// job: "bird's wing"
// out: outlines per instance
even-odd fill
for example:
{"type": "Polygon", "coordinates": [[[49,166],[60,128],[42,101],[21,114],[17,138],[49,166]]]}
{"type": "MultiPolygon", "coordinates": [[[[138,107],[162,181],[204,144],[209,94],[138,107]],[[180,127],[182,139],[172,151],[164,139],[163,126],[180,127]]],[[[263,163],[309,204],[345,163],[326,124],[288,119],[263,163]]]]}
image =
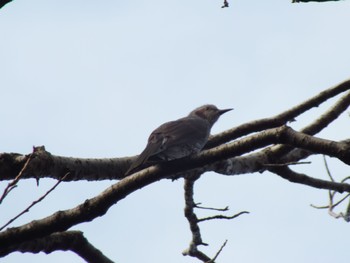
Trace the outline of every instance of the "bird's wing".
{"type": "Polygon", "coordinates": [[[132,164],[126,174],[128,174],[136,168],[140,166],[146,162],[150,157],[156,155],[161,152],[169,148],[174,146],[186,144],[200,140],[206,140],[209,134],[208,133],[209,130],[208,125],[205,121],[195,118],[186,117],[178,120],[165,123],[153,131],[149,137],[148,142],[146,147],[143,151],[132,164]]]}
{"type": "Polygon", "coordinates": [[[163,141],[162,150],[178,145],[182,145],[192,143],[190,142],[202,141],[206,140],[209,135],[209,123],[200,119],[196,118],[185,117],[181,119],[163,124],[158,128],[151,134],[150,139],[151,139],[153,133],[161,133],[165,139],[163,141]]]}
{"type": "Polygon", "coordinates": [[[154,134],[154,131],[150,136],[146,147],[142,152],[132,164],[126,173],[127,174],[128,174],[138,167],[145,163],[148,159],[150,157],[160,152],[161,146],[162,148],[163,138],[158,134],[154,134]]]}

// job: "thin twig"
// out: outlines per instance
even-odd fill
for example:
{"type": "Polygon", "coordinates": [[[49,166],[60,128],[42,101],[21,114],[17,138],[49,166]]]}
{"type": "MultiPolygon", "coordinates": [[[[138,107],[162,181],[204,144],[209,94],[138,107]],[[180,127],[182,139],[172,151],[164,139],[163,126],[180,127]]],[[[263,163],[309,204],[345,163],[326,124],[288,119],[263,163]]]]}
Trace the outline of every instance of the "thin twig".
{"type": "Polygon", "coordinates": [[[16,216],[10,220],[4,225],[0,228],[0,231],[2,231],[2,230],[13,222],[21,216],[26,213],[35,205],[40,202],[49,194],[67,177],[70,173],[71,172],[67,172],[62,178],[57,181],[55,185],[48,190],[45,194],[38,199],[32,202],[29,206],[16,216]]]}
{"type": "MultiPolygon", "coordinates": [[[[334,208],[344,201],[344,200],[350,196],[349,192],[348,194],[337,202],[338,203],[332,204],[332,208],[334,208]]],[[[317,206],[312,204],[310,204],[310,206],[316,209],[326,209],[330,208],[330,205],[321,206],[317,206]]]]}
{"type": "Polygon", "coordinates": [[[197,208],[220,211],[226,211],[229,209],[228,206],[222,209],[211,208],[207,207],[200,207],[199,204],[201,203],[195,203],[193,198],[194,194],[194,185],[199,176],[197,176],[190,179],[186,178],[184,182],[185,209],[185,216],[189,222],[190,228],[192,235],[192,239],[188,248],[181,253],[185,256],[189,255],[196,258],[204,262],[213,263],[221,252],[223,248],[226,245],[227,239],[216,254],[214,258],[210,259],[207,255],[197,249],[199,245],[209,245],[202,241],[202,238],[200,233],[199,222],[214,219],[232,219],[237,217],[244,213],[248,213],[250,212],[244,211],[232,216],[216,215],[218,216],[209,217],[201,219],[198,219],[194,211],[194,208],[197,208]]]}
{"type": "Polygon", "coordinates": [[[216,219],[229,219],[227,220],[233,219],[243,214],[249,214],[249,212],[247,211],[243,211],[239,213],[232,216],[217,215],[215,216],[207,217],[199,219],[198,218],[198,222],[200,222],[216,219]]]}
{"type": "Polygon", "coordinates": [[[2,203],[5,198],[10,192],[12,190],[16,187],[17,187],[17,184],[27,167],[34,156],[33,154],[34,154],[35,149],[33,149],[33,151],[29,156],[20,172],[18,174],[13,181],[9,182],[7,186],[4,190],[2,195],[0,199],[0,204],[2,203]]]}
{"type": "Polygon", "coordinates": [[[349,214],[350,204],[350,200],[345,213],[342,212],[338,213],[334,212],[333,209],[334,207],[342,202],[347,198],[350,196],[350,194],[347,194],[347,195],[335,204],[332,204],[333,200],[333,197],[330,201],[331,203],[328,210],[329,215],[336,218],[342,218],[347,222],[349,222],[350,220],[349,214]]]}
{"type": "Polygon", "coordinates": [[[328,164],[327,159],[326,161],[326,156],[324,155],[322,155],[323,157],[324,164],[328,175],[331,181],[333,182],[335,181],[331,174],[328,164]]]}
{"type": "Polygon", "coordinates": [[[202,203],[197,203],[196,205],[195,203],[195,208],[206,210],[222,211],[228,211],[229,209],[229,207],[227,206],[224,208],[214,208],[208,207],[198,206],[202,203]]]}
{"type": "Polygon", "coordinates": [[[350,199],[347,207],[347,208],[345,212],[344,219],[346,222],[350,222],[350,199]]]}
{"type": "Polygon", "coordinates": [[[228,241],[229,240],[225,240],[225,241],[216,254],[212,259],[206,262],[207,263],[214,263],[217,258],[223,249],[226,245],[228,241]]]}
{"type": "Polygon", "coordinates": [[[344,178],[341,180],[341,183],[346,183],[344,182],[350,179],[350,176],[348,176],[344,178]]]}
{"type": "MultiPolygon", "coordinates": [[[[350,196],[350,193],[349,193],[334,204],[334,198],[337,193],[338,192],[334,191],[329,190],[328,192],[329,198],[329,205],[323,206],[318,206],[311,204],[312,207],[316,209],[328,209],[328,214],[333,217],[337,219],[339,218],[343,218],[346,222],[350,222],[350,199],[346,210],[344,214],[343,212],[338,213],[334,212],[334,208],[340,204],[350,196]]],[[[325,156],[323,155],[324,164],[328,175],[331,181],[335,182],[330,170],[325,156]]],[[[347,180],[350,179],[350,177],[346,177],[340,182],[343,183],[347,180]]]]}
{"type": "Polygon", "coordinates": [[[334,208],[344,201],[344,200],[350,196],[350,193],[348,193],[348,194],[337,202],[338,203],[332,204],[331,208],[333,209],[334,208]]]}

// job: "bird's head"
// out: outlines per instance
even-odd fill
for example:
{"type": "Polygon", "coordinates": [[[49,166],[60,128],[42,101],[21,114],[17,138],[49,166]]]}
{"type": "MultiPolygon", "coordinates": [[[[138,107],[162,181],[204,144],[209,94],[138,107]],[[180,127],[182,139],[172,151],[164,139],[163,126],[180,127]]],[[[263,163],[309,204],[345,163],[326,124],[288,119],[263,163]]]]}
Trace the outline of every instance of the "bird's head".
{"type": "Polygon", "coordinates": [[[211,126],[218,120],[221,115],[233,109],[229,108],[231,109],[221,109],[223,110],[218,109],[215,105],[209,104],[208,104],[197,108],[190,113],[189,116],[202,118],[203,119],[207,120],[210,124],[211,126]]]}

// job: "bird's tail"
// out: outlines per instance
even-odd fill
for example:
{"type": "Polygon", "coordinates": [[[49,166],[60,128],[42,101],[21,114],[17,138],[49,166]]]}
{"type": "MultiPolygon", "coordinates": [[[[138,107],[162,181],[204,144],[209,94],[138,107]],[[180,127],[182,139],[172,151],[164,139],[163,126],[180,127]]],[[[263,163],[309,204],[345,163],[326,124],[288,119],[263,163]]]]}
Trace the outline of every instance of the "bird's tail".
{"type": "Polygon", "coordinates": [[[159,146],[161,146],[157,143],[153,144],[148,144],[144,150],[131,165],[129,169],[127,170],[126,175],[128,175],[132,173],[135,169],[141,166],[152,156],[158,153],[159,151],[159,146]]]}
{"type": "Polygon", "coordinates": [[[127,171],[126,174],[127,175],[131,174],[135,169],[145,163],[147,159],[147,156],[142,156],[142,154],[140,154],[137,158],[131,165],[127,171]]]}

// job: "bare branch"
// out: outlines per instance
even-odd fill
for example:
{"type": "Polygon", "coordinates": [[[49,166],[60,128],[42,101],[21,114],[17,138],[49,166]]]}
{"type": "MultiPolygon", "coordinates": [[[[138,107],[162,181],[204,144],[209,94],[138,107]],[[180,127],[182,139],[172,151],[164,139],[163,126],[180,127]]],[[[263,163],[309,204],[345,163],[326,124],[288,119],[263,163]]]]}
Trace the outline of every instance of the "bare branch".
{"type": "Polygon", "coordinates": [[[0,8],[1,8],[7,4],[13,1],[11,0],[4,0],[0,1],[0,8]]]}
{"type": "Polygon", "coordinates": [[[347,110],[350,104],[350,92],[348,92],[343,96],[331,107],[323,114],[317,119],[309,125],[303,128],[300,132],[305,133],[309,135],[314,135],[320,132],[335,120],[343,113],[347,110]]]}
{"type": "MultiPolygon", "coordinates": [[[[236,157],[224,160],[211,165],[209,169],[221,174],[230,175],[259,172],[263,171],[266,167],[262,164],[270,163],[272,164],[280,163],[285,164],[283,163],[297,162],[302,159],[304,159],[315,153],[304,149],[296,149],[289,145],[275,145],[266,148],[258,152],[248,155],[236,157]]],[[[320,131],[332,122],[346,110],[350,103],[350,93],[348,93],[340,99],[318,119],[303,129],[302,132],[312,135],[320,131]]],[[[346,140],[342,142],[350,145],[350,140],[346,140]]],[[[245,124],[242,126],[248,126],[253,125],[254,121],[249,124],[245,124]]],[[[287,114],[290,111],[287,111],[279,115],[287,114]]]]}
{"type": "Polygon", "coordinates": [[[197,203],[196,205],[195,203],[195,208],[207,210],[223,211],[228,211],[229,209],[229,207],[227,206],[224,208],[214,208],[208,207],[198,206],[202,203],[197,203]]]}
{"type": "Polygon", "coordinates": [[[327,173],[331,181],[333,182],[335,181],[331,174],[330,170],[328,166],[328,161],[327,163],[326,157],[327,156],[323,155],[323,159],[326,170],[327,173]]]}
{"type": "MultiPolygon", "coordinates": [[[[346,91],[350,90],[350,80],[347,80],[339,84],[322,92],[317,95],[298,105],[290,109],[275,116],[258,120],[241,125],[237,127],[233,128],[211,137],[205,148],[206,149],[215,147],[251,133],[278,127],[284,125],[293,120],[298,116],[309,110],[314,107],[317,107],[329,99],[334,97],[346,91]]],[[[334,112],[336,115],[337,111],[334,112]]],[[[347,108],[349,105],[347,103],[347,108]]]]}
{"type": "Polygon", "coordinates": [[[185,206],[184,213],[187,220],[189,224],[192,235],[192,239],[188,248],[181,253],[185,256],[190,256],[195,257],[200,260],[204,262],[209,262],[211,259],[206,255],[202,252],[198,250],[198,245],[203,245],[207,246],[209,244],[203,243],[201,235],[197,217],[194,212],[194,208],[196,205],[193,198],[194,190],[193,191],[195,181],[199,178],[199,175],[195,176],[192,176],[192,178],[186,178],[184,181],[184,188],[185,206]]]}
{"type": "MultiPolygon", "coordinates": [[[[310,135],[314,135],[320,132],[336,119],[349,107],[350,103],[350,92],[347,92],[344,96],[339,99],[335,104],[316,120],[307,126],[303,128],[300,132],[310,135]]],[[[269,155],[269,159],[274,161],[283,163],[286,162],[285,158],[288,159],[287,155],[295,149],[290,145],[277,145],[275,146],[271,146],[263,151],[269,155]]]]}
{"type": "Polygon", "coordinates": [[[185,206],[184,213],[187,220],[189,224],[191,232],[192,232],[192,239],[191,244],[192,242],[195,246],[202,245],[207,245],[205,242],[204,244],[201,237],[200,230],[198,224],[198,219],[195,213],[194,212],[195,203],[193,197],[194,194],[193,189],[195,181],[195,179],[185,179],[184,182],[184,188],[185,206]]]}
{"type": "Polygon", "coordinates": [[[219,256],[223,249],[226,245],[228,240],[225,240],[225,241],[216,254],[213,259],[212,259],[205,263],[214,263],[218,256],[219,256]]]}
{"type": "MultiPolygon", "coordinates": [[[[51,233],[65,230],[79,223],[89,221],[106,213],[111,206],[122,199],[129,194],[149,184],[179,172],[188,170],[238,155],[245,152],[274,143],[286,143],[312,151],[336,157],[347,163],[350,161],[350,145],[343,143],[325,140],[299,133],[285,126],[275,129],[271,129],[242,139],[238,141],[209,150],[200,153],[186,158],[171,161],[147,168],[124,179],[108,188],[98,196],[87,200],[82,204],[72,209],[61,211],[41,220],[37,220],[18,228],[9,229],[4,232],[0,233],[0,243],[9,245],[13,242],[22,242],[29,239],[42,237],[51,233]]],[[[295,173],[284,167],[274,167],[275,172],[290,180],[319,188],[335,190],[339,192],[350,191],[350,185],[345,183],[341,184],[319,180],[295,173]]]]}
{"type": "MultiPolygon", "coordinates": [[[[41,151],[36,153],[35,159],[31,164],[31,169],[23,174],[22,178],[37,178],[48,177],[58,179],[63,174],[69,171],[71,172],[70,176],[65,181],[80,180],[102,180],[121,179],[125,177],[125,172],[136,157],[96,159],[73,158],[57,156],[52,155],[43,148],[41,151]]],[[[244,124],[211,137],[205,149],[211,148],[245,135],[271,128],[278,127],[284,124],[310,109],[341,93],[350,89],[350,79],[340,84],[323,92],[301,104],[273,117],[259,120],[244,124]]],[[[9,180],[14,178],[26,160],[25,156],[18,154],[12,154],[4,153],[0,155],[0,180],[9,180]]],[[[316,123],[314,127],[324,127],[338,116],[349,104],[350,95],[344,96],[343,103],[339,102],[335,108],[324,117],[321,126],[321,120],[316,123]]]]}
{"type": "Polygon", "coordinates": [[[344,192],[350,192],[349,190],[350,185],[347,184],[328,181],[323,180],[310,177],[304,174],[298,173],[294,171],[293,171],[288,167],[275,167],[270,169],[270,171],[274,173],[291,182],[298,183],[314,187],[314,188],[334,190],[341,193],[344,192]]]}
{"type": "Polygon", "coordinates": [[[35,152],[35,148],[33,148],[33,152],[29,155],[25,163],[24,163],[23,167],[13,181],[10,182],[4,190],[2,195],[0,198],[0,205],[4,199],[9,193],[12,190],[16,187],[18,182],[23,175],[24,172],[27,168],[29,163],[33,158],[33,153],[35,152]]]}
{"type": "Polygon", "coordinates": [[[1,228],[0,226],[0,231],[2,231],[2,230],[13,222],[21,216],[26,213],[35,205],[40,202],[49,194],[66,178],[69,174],[69,172],[65,174],[61,179],[57,181],[55,185],[48,190],[45,194],[38,199],[32,202],[29,206],[16,216],[10,220],[4,225],[1,228]]]}
{"type": "Polygon", "coordinates": [[[247,211],[242,211],[232,216],[217,215],[215,216],[207,217],[199,219],[198,218],[198,222],[202,222],[215,219],[226,219],[230,220],[235,218],[243,214],[249,214],[249,212],[247,211]]]}
{"type": "Polygon", "coordinates": [[[322,206],[318,206],[311,204],[310,206],[316,209],[327,209],[331,208],[329,207],[334,208],[340,204],[350,196],[350,194],[347,194],[337,202],[335,204],[331,203],[330,205],[322,206]]]}
{"type": "MultiPolygon", "coordinates": [[[[89,181],[104,180],[121,179],[125,177],[124,173],[132,161],[136,157],[113,158],[96,159],[92,158],[79,158],[56,156],[46,151],[44,146],[36,147],[34,155],[29,167],[21,176],[21,178],[52,178],[58,180],[61,176],[69,171],[70,175],[64,180],[67,181],[88,180],[89,181]]],[[[15,177],[15,172],[19,170],[18,167],[22,167],[29,157],[14,153],[2,153],[0,156],[0,180],[9,180],[15,177]]]]}
{"type": "MultiPolygon", "coordinates": [[[[198,245],[207,245],[209,244],[203,243],[198,223],[203,221],[215,219],[233,219],[245,213],[250,213],[245,211],[239,213],[233,216],[227,216],[219,215],[211,217],[204,218],[202,219],[198,219],[194,211],[194,208],[200,208],[213,210],[217,210],[219,209],[212,208],[200,207],[196,205],[193,198],[194,192],[194,183],[199,178],[198,174],[197,176],[192,176],[192,178],[186,178],[184,182],[185,210],[184,209],[186,219],[189,223],[190,228],[192,235],[192,239],[188,248],[182,252],[183,256],[187,255],[195,257],[204,262],[214,262],[228,241],[226,240],[212,260],[206,255],[202,252],[198,250],[198,245]]],[[[227,207],[221,210],[225,211],[229,209],[227,207]]]]}
{"type": "MultiPolygon", "coordinates": [[[[350,222],[350,201],[349,196],[350,198],[350,193],[349,193],[339,200],[338,202],[334,203],[334,198],[337,193],[336,191],[330,191],[328,192],[329,198],[329,205],[323,206],[316,206],[312,204],[310,205],[314,208],[319,209],[328,209],[328,214],[335,218],[343,218],[346,222],[350,222]],[[342,212],[338,213],[334,212],[334,208],[340,204],[347,199],[349,199],[349,203],[345,213],[342,212]]],[[[326,170],[327,173],[332,182],[336,182],[335,181],[331,173],[326,159],[324,155],[323,157],[324,163],[326,170]]],[[[346,177],[340,182],[343,183],[350,177],[346,177]]]]}
{"type": "MultiPolygon", "coordinates": [[[[329,209],[328,211],[329,215],[337,219],[342,218],[347,222],[350,222],[350,219],[349,210],[348,208],[346,213],[341,212],[339,213],[335,213],[333,210],[329,209]]],[[[350,200],[349,203],[350,205],[350,200]]]]}
{"type": "Polygon", "coordinates": [[[78,255],[83,258],[86,262],[93,263],[112,263],[114,262],[101,253],[101,251],[96,248],[84,237],[82,232],[78,231],[68,231],[66,232],[54,233],[48,236],[41,238],[21,243],[14,244],[13,246],[4,248],[2,245],[0,248],[0,256],[2,257],[7,255],[12,252],[18,251],[23,253],[27,252],[34,253],[44,252],[48,254],[58,250],[62,250],[65,251],[70,250],[78,255]]]}
{"type": "Polygon", "coordinates": [[[344,219],[346,222],[350,222],[350,200],[349,200],[347,208],[344,215],[344,219]]]}
{"type": "MultiPolygon", "coordinates": [[[[293,153],[290,149],[299,148],[306,152],[324,154],[337,158],[345,163],[350,164],[350,141],[337,142],[318,138],[294,130],[286,126],[269,129],[241,139],[182,159],[161,163],[138,172],[125,178],[113,185],[97,196],[88,200],[74,208],[58,212],[46,218],[34,221],[20,227],[9,229],[0,233],[0,243],[7,246],[33,239],[47,236],[55,232],[64,231],[79,223],[90,221],[97,217],[105,214],[111,206],[124,198],[129,194],[147,185],[157,181],[194,168],[196,173],[207,171],[212,164],[230,158],[236,157],[273,144],[287,144],[289,154],[293,153]]],[[[101,160],[70,158],[54,156],[40,148],[35,155],[28,168],[28,176],[41,177],[46,174],[52,176],[51,172],[55,173],[71,171],[72,172],[66,180],[79,180],[85,178],[86,173],[90,179],[102,173],[113,177],[110,172],[116,169],[116,174],[123,174],[128,168],[132,158],[112,159],[105,159],[101,160]],[[96,165],[100,162],[104,162],[102,166],[96,165]]],[[[342,192],[350,192],[350,184],[330,182],[309,177],[292,171],[287,167],[272,167],[271,170],[290,181],[300,183],[314,187],[342,192]]],[[[27,159],[21,155],[1,154],[0,159],[0,174],[3,179],[9,171],[17,170],[19,164],[23,166],[27,159]]],[[[291,117],[319,104],[323,101],[319,99],[303,106],[285,114],[284,121],[291,120],[285,116],[291,117]]],[[[348,81],[340,85],[331,92],[325,91],[321,97],[325,100],[335,90],[339,93],[339,87],[345,90],[349,89],[348,81]]],[[[198,257],[204,260],[205,255],[199,251],[190,249],[188,253],[196,252],[198,257]]],[[[338,114],[348,104],[347,95],[343,97],[344,105],[338,109],[338,114]]],[[[327,114],[327,121],[317,127],[322,127],[337,115],[327,114]]],[[[258,164],[261,168],[263,163],[276,163],[270,162],[265,161],[258,164]]],[[[270,121],[261,123],[265,125],[271,125],[270,121]]],[[[255,124],[250,126],[256,128],[261,126],[255,124]]],[[[276,156],[276,162],[282,158],[276,156]]],[[[26,176],[25,172],[22,177],[26,176]]]]}
{"type": "Polygon", "coordinates": [[[162,177],[155,167],[151,167],[138,173],[128,177],[113,185],[94,198],[88,199],[83,203],[74,208],[63,211],[59,211],[50,216],[40,220],[36,220],[22,226],[8,229],[0,233],[0,243],[8,246],[29,240],[46,236],[56,232],[64,231],[77,224],[84,222],[90,221],[99,216],[104,215],[111,206],[122,199],[129,194],[144,186],[161,179],[162,177]]]}
{"type": "Polygon", "coordinates": [[[345,183],[346,181],[350,179],[350,176],[346,177],[341,180],[341,183],[345,183]]]}

